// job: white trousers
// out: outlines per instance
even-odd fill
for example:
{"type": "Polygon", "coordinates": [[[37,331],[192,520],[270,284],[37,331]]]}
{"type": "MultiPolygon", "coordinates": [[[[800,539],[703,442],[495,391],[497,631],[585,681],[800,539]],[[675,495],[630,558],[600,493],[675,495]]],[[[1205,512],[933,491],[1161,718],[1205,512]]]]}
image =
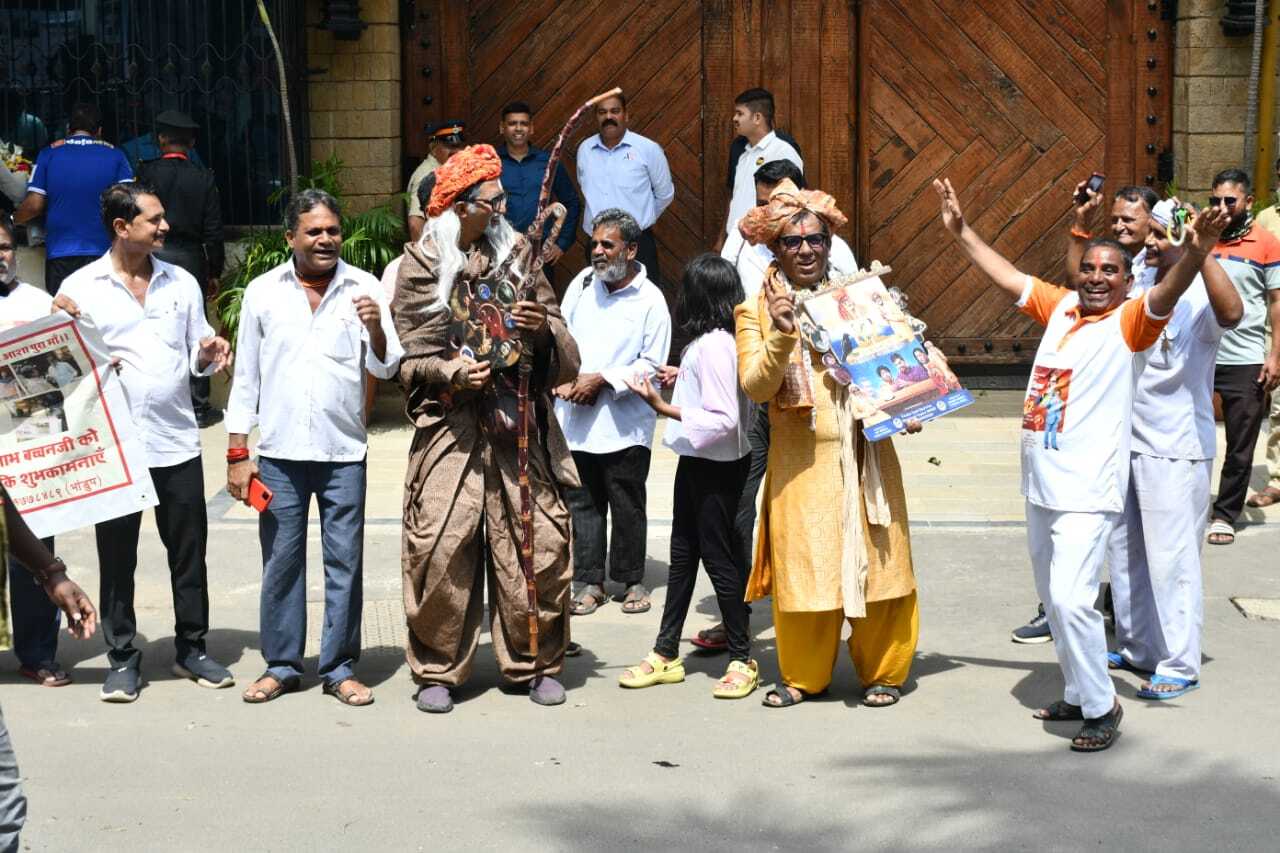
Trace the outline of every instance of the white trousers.
{"type": "Polygon", "coordinates": [[[1166,676],[1195,680],[1200,674],[1203,613],[1201,553],[1208,516],[1212,460],[1193,461],[1159,458],[1136,453],[1131,455],[1131,475],[1123,520],[1110,539],[1109,555],[1117,650],[1134,667],[1166,676]]]}
{"type": "Polygon", "coordinates": [[[1098,593],[1109,537],[1122,516],[1114,512],[1066,512],[1049,509],[1027,502],[1026,511],[1029,549],[1038,594],[1044,603],[1065,685],[1063,698],[1067,703],[1082,706],[1085,718],[1096,719],[1111,711],[1115,701],[1114,687],[1107,669],[1105,628],[1102,615],[1094,606],[1098,593]]]}

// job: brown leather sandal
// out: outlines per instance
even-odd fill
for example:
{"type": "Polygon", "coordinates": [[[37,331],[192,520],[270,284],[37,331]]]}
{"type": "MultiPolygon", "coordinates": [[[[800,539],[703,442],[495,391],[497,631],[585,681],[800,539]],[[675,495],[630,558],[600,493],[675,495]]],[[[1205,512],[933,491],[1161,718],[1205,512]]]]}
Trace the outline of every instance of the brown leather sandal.
{"type": "Polygon", "coordinates": [[[282,680],[270,673],[265,673],[246,688],[242,695],[243,702],[254,704],[260,704],[272,701],[282,695],[296,691],[300,685],[300,679],[296,676],[289,676],[282,680]]]}
{"type": "Polygon", "coordinates": [[[360,707],[372,704],[374,699],[372,690],[352,676],[334,685],[328,684],[323,685],[323,692],[336,697],[343,704],[354,707],[360,707]]]}

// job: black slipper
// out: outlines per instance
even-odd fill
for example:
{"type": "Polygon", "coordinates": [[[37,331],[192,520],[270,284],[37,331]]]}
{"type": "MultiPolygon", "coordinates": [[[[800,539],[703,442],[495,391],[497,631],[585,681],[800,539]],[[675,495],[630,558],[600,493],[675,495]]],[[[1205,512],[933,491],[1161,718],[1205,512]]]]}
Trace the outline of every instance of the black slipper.
{"type": "Polygon", "coordinates": [[[1123,715],[1123,708],[1117,703],[1112,711],[1102,717],[1094,719],[1085,719],[1084,725],[1073,740],[1070,746],[1072,751],[1081,752],[1098,752],[1110,748],[1119,736],[1119,728],[1123,715]],[[1100,740],[1099,744],[1076,744],[1078,738],[1086,738],[1100,740]]]}
{"type": "Polygon", "coordinates": [[[901,693],[898,688],[887,685],[873,685],[864,691],[864,697],[863,704],[869,707],[877,708],[890,707],[898,703],[901,697],[901,693]],[[886,695],[892,697],[892,701],[885,703],[874,703],[867,701],[870,697],[875,695],[886,695]]]}
{"type": "Polygon", "coordinates": [[[790,688],[780,683],[768,691],[762,700],[762,705],[768,708],[785,708],[800,704],[823,694],[825,690],[812,694],[798,688],[790,688]],[[791,694],[791,689],[796,690],[802,698],[797,699],[791,694]],[[769,696],[777,696],[779,701],[775,703],[769,701],[769,696]]]}
{"type": "Polygon", "coordinates": [[[1060,700],[1032,714],[1034,719],[1045,721],[1084,721],[1082,707],[1060,700]]]}

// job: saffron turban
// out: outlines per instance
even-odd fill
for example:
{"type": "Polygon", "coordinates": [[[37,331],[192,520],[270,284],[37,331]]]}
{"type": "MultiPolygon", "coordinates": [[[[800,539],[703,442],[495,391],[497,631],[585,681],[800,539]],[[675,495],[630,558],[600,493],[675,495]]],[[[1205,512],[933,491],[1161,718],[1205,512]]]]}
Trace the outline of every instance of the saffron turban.
{"type": "Polygon", "coordinates": [[[467,147],[455,153],[444,163],[434,170],[435,185],[431,193],[427,212],[430,217],[437,217],[452,204],[460,194],[476,184],[499,178],[502,170],[501,162],[493,146],[486,144],[479,144],[467,147]]]}
{"type": "Polygon", "coordinates": [[[795,215],[804,212],[811,213],[824,221],[832,232],[846,225],[847,219],[838,208],[834,198],[825,192],[814,190],[799,190],[790,179],[783,179],[773,191],[766,205],[753,207],[740,221],[739,230],[744,239],[752,245],[769,245],[776,241],[785,227],[795,215]]]}

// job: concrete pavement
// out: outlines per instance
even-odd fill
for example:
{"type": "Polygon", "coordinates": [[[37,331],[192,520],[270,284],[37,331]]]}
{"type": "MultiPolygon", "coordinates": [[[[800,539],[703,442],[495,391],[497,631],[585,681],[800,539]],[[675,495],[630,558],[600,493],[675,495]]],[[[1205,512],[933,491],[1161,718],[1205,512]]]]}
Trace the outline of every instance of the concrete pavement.
{"type": "MultiPolygon", "coordinates": [[[[653,612],[626,617],[614,603],[572,624],[587,652],[566,665],[567,705],[547,710],[502,692],[486,634],[475,673],[453,714],[440,718],[417,713],[403,660],[399,568],[400,481],[410,435],[397,418],[394,395],[383,395],[371,444],[366,569],[365,654],[359,670],[378,695],[373,707],[352,710],[323,695],[312,677],[303,692],[261,707],[242,704],[238,690],[262,670],[256,631],[260,558],[253,515],[221,494],[223,430],[206,430],[206,478],[210,500],[211,653],[231,665],[238,687],[209,692],[171,676],[172,618],[162,550],[148,521],[144,529],[138,596],[147,686],[135,705],[105,705],[95,698],[106,667],[101,641],[64,641],[60,656],[78,682],[60,690],[39,689],[16,677],[12,654],[0,655],[0,696],[32,804],[23,847],[34,850],[413,849],[1099,849],[1274,849],[1280,822],[1279,682],[1275,663],[1280,623],[1245,620],[1229,600],[1233,595],[1280,598],[1280,514],[1256,512],[1230,548],[1206,548],[1206,686],[1181,700],[1158,705],[1135,700],[1136,676],[1115,676],[1126,714],[1119,746],[1100,756],[1079,756],[1066,749],[1073,726],[1034,722],[1030,710],[1060,695],[1053,647],[1012,645],[1007,631],[1033,614],[1035,601],[1020,523],[1016,447],[1018,393],[986,392],[975,407],[898,441],[906,475],[921,606],[920,650],[904,700],[892,709],[864,708],[847,658],[840,661],[830,698],[780,712],[760,707],[763,691],[742,702],[715,701],[709,693],[726,660],[686,652],[687,682],[632,692],[616,687],[617,673],[647,652],[656,631],[666,574],[673,457],[659,450],[650,482],[649,584],[657,589],[653,612]]],[[[90,593],[96,593],[92,532],[60,536],[59,549],[90,593]]],[[[767,683],[777,677],[768,607],[755,608],[755,652],[767,683]]],[[[318,529],[312,529],[310,584],[313,667],[321,617],[318,529]]],[[[685,636],[716,621],[714,595],[702,577],[685,636]]]]}

